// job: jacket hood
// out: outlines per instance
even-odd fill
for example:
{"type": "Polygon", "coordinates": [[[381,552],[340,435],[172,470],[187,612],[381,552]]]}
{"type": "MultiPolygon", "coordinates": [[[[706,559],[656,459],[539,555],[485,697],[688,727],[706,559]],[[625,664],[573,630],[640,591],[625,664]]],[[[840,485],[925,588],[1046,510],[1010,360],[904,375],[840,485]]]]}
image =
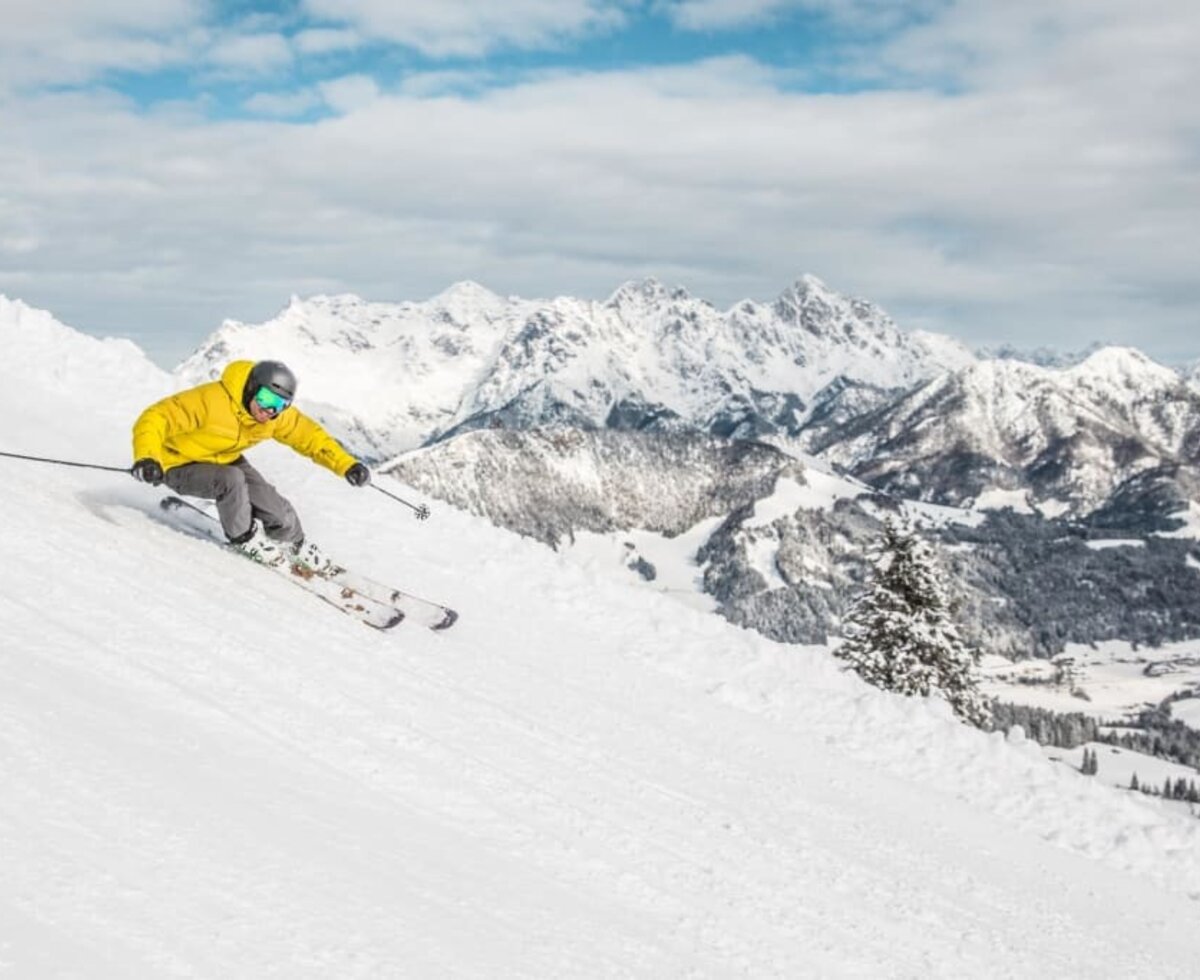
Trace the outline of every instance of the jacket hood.
{"type": "Polygon", "coordinates": [[[247,360],[233,361],[224,369],[220,381],[222,386],[229,395],[236,408],[237,414],[254,421],[244,405],[243,398],[245,386],[255,362],[247,360]]]}

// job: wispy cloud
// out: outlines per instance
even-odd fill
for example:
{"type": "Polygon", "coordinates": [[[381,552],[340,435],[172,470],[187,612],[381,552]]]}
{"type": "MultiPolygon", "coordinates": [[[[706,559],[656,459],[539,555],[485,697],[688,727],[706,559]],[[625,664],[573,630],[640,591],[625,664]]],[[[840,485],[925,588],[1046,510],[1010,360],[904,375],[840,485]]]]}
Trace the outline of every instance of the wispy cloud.
{"type": "Polygon", "coordinates": [[[257,92],[244,101],[243,107],[249,114],[284,118],[293,118],[302,116],[326,104],[319,92],[312,87],[284,92],[257,92]]]}
{"type": "Polygon", "coordinates": [[[294,54],[292,46],[283,35],[276,33],[256,33],[254,34],[236,35],[219,38],[205,53],[207,61],[214,67],[229,71],[257,74],[267,74],[276,72],[292,64],[294,54]]]}
{"type": "Polygon", "coordinates": [[[324,102],[339,114],[348,114],[364,108],[377,100],[380,95],[380,88],[373,78],[365,75],[356,74],[322,82],[318,87],[324,102]]]}
{"type": "Polygon", "coordinates": [[[760,23],[789,9],[802,6],[790,0],[669,0],[659,6],[676,25],[686,30],[715,30],[760,23]]]}
{"type": "Polygon", "coordinates": [[[408,0],[402,4],[386,0],[301,0],[307,13],[336,24],[348,25],[365,36],[400,44],[434,57],[478,57],[503,47],[535,48],[553,45],[600,30],[611,30],[625,23],[630,2],[621,0],[508,0],[502,4],[487,0],[408,0]]]}
{"type": "Polygon", "coordinates": [[[681,29],[695,31],[711,31],[734,28],[740,29],[773,21],[789,14],[804,14],[821,17],[834,24],[875,32],[894,30],[930,16],[949,4],[952,0],[657,0],[655,7],[666,15],[681,29]]]}
{"type": "Polygon", "coordinates": [[[155,70],[185,59],[188,48],[187,33],[200,21],[199,5],[193,0],[167,0],[149,5],[136,0],[65,0],[53,3],[32,3],[25,0],[0,0],[0,90],[28,88],[42,84],[86,81],[99,72],[115,68],[137,71],[155,70]]]}
{"type": "Polygon", "coordinates": [[[346,28],[333,29],[329,28],[313,28],[298,31],[293,39],[296,50],[303,55],[318,55],[355,50],[363,44],[364,40],[358,31],[346,28]]]}

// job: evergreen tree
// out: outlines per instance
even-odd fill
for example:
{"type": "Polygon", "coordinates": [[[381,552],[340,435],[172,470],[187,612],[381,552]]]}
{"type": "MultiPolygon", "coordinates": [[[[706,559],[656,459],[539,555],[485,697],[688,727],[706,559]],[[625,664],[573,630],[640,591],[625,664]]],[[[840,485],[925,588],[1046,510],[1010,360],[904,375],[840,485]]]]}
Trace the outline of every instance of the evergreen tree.
{"type": "Polygon", "coordinates": [[[1134,791],[1137,791],[1141,789],[1137,774],[1134,772],[1132,776],[1129,788],[1134,791]]]}
{"type": "Polygon", "coordinates": [[[967,647],[951,617],[945,583],[928,544],[908,527],[898,527],[890,518],[885,522],[870,581],[849,612],[844,627],[845,642],[836,650],[869,684],[905,695],[941,694],[962,719],[983,728],[990,721],[990,705],[978,689],[974,671],[979,654],[967,647]]]}
{"type": "Polygon", "coordinates": [[[1085,748],[1083,755],[1082,773],[1085,775],[1094,775],[1098,774],[1098,755],[1096,751],[1085,748]]]}

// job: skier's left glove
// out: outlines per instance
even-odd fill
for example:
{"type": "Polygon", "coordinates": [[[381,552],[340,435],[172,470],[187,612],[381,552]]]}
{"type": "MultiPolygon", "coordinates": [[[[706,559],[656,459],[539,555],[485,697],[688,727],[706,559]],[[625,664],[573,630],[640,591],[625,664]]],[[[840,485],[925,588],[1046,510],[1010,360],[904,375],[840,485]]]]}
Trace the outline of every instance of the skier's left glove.
{"type": "Polygon", "coordinates": [[[371,479],[371,475],[369,470],[365,465],[360,462],[355,462],[345,475],[345,479],[352,485],[358,487],[367,485],[371,479]]]}
{"type": "Polygon", "coordinates": [[[154,486],[158,486],[163,482],[164,472],[161,465],[154,459],[148,457],[137,460],[133,465],[130,471],[134,478],[154,486]]]}

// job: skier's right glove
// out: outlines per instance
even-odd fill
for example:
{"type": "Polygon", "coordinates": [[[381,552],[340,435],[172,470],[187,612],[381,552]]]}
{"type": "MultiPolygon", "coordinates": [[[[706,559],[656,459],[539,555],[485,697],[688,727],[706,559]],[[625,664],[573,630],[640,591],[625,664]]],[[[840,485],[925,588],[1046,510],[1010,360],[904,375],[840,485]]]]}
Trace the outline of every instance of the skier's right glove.
{"type": "Polygon", "coordinates": [[[359,487],[367,485],[371,479],[371,475],[369,469],[362,463],[356,461],[345,474],[345,479],[355,487],[359,487]]]}
{"type": "Polygon", "coordinates": [[[131,473],[136,480],[156,486],[163,482],[164,474],[162,467],[156,460],[147,457],[137,460],[131,468],[131,473]]]}

